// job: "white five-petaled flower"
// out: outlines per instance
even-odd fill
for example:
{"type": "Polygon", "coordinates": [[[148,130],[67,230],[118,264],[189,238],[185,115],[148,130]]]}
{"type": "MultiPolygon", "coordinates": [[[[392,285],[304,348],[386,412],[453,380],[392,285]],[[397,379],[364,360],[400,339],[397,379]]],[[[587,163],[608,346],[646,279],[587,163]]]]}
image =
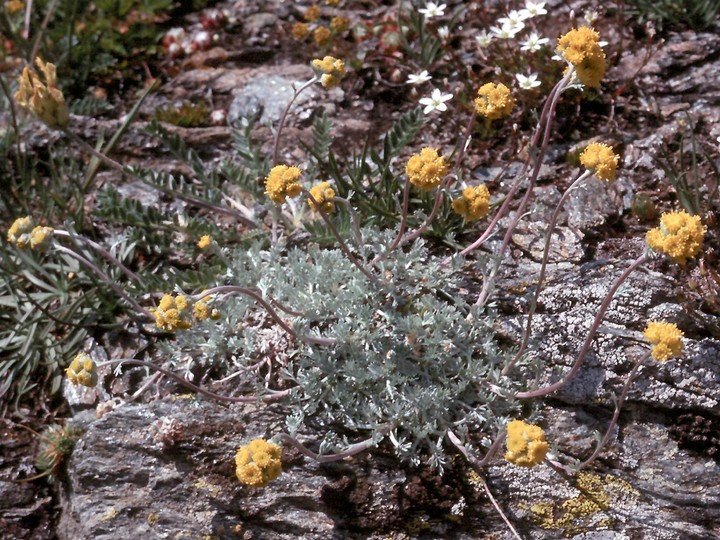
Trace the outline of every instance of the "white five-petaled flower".
{"type": "Polygon", "coordinates": [[[521,89],[528,90],[540,86],[541,82],[537,78],[537,73],[533,73],[528,76],[521,74],[516,74],[515,77],[518,82],[521,89]]]}
{"type": "Polygon", "coordinates": [[[490,28],[491,33],[498,39],[511,39],[525,26],[521,22],[522,26],[520,27],[516,27],[508,24],[504,24],[499,28],[494,26],[490,28]]]}
{"type": "Polygon", "coordinates": [[[424,9],[420,9],[417,11],[426,18],[439,17],[444,15],[444,11],[447,6],[446,4],[437,4],[433,2],[428,2],[424,9]]]}
{"type": "Polygon", "coordinates": [[[513,10],[508,13],[506,17],[502,17],[498,19],[498,22],[503,25],[507,24],[512,26],[516,26],[521,28],[524,27],[523,21],[528,18],[527,14],[522,11],[513,10]]]}
{"type": "Polygon", "coordinates": [[[483,48],[488,47],[491,42],[493,37],[490,33],[483,29],[475,38],[478,47],[483,48]]]}
{"type": "Polygon", "coordinates": [[[432,79],[427,70],[423,70],[418,74],[410,74],[406,82],[409,84],[419,85],[432,79]]]}
{"type": "Polygon", "coordinates": [[[521,42],[521,50],[535,51],[539,50],[545,44],[549,42],[549,38],[542,38],[534,31],[525,41],[521,42]]]}
{"type": "Polygon", "coordinates": [[[531,0],[526,1],[525,9],[520,10],[527,18],[531,18],[539,15],[543,15],[548,13],[544,6],[545,6],[546,2],[534,2],[531,0]]]}
{"type": "Polygon", "coordinates": [[[422,98],[418,102],[425,107],[422,113],[427,114],[434,110],[443,112],[447,110],[447,105],[444,103],[454,96],[451,94],[444,94],[437,88],[433,90],[433,91],[430,97],[422,98]]]}

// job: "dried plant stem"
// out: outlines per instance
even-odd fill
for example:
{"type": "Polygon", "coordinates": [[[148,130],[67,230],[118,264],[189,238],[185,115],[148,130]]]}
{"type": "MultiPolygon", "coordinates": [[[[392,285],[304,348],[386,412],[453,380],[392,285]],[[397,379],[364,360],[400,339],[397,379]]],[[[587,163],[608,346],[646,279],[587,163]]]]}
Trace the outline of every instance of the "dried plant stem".
{"type": "Polygon", "coordinates": [[[514,536],[517,540],[522,540],[522,538],[512,524],[509,519],[503,511],[495,498],[489,488],[485,479],[479,471],[476,471],[484,489],[486,494],[490,500],[494,507],[514,536]]]}
{"type": "Polygon", "coordinates": [[[306,343],[322,345],[334,345],[337,341],[333,338],[320,338],[312,336],[304,336],[299,334],[282,319],[269,302],[264,299],[258,292],[252,289],[238,286],[224,285],[207,290],[198,295],[193,296],[193,299],[198,300],[217,293],[241,294],[252,298],[265,309],[274,321],[285,331],[297,339],[306,343]]]}
{"type": "Polygon", "coordinates": [[[154,316],[147,310],[141,306],[120,287],[110,279],[107,275],[88,259],[77,253],[59,244],[55,243],[53,247],[56,250],[69,255],[77,260],[86,266],[113,289],[117,294],[128,302],[133,308],[137,312],[152,320],[154,316]]]}
{"type": "Polygon", "coordinates": [[[524,354],[528,344],[531,332],[532,318],[537,307],[538,299],[542,289],[547,265],[549,258],[549,250],[553,233],[557,223],[558,218],[564,204],[571,192],[582,184],[592,173],[589,171],[584,171],[563,194],[551,217],[550,222],[546,231],[546,235],[542,262],[535,292],[531,300],[525,329],[520,346],[515,356],[509,364],[503,369],[502,374],[505,375],[509,372],[524,354]]]}
{"type": "Polygon", "coordinates": [[[544,388],[525,392],[520,392],[516,394],[515,398],[531,398],[540,397],[551,393],[565,385],[568,381],[576,375],[583,363],[585,356],[589,350],[597,330],[601,323],[605,313],[609,307],[616,292],[619,288],[635,270],[648,260],[648,255],[643,255],[635,261],[615,280],[598,310],[598,312],[588,333],[581,349],[572,367],[565,377],[558,381],[544,388]]]}
{"type": "MultiPolygon", "coordinates": [[[[276,436],[283,442],[289,444],[294,447],[307,457],[320,463],[324,463],[337,461],[351,457],[377,445],[376,436],[366,440],[352,445],[345,451],[334,454],[327,454],[323,455],[313,452],[293,437],[286,433],[282,433],[276,436]]],[[[391,423],[382,427],[378,432],[384,437],[388,434],[395,425],[391,423]]]]}
{"type": "Polygon", "coordinates": [[[116,266],[127,276],[131,279],[136,281],[141,287],[145,288],[145,283],[140,277],[125,266],[107,250],[99,244],[91,240],[80,235],[73,234],[67,231],[58,229],[54,229],[54,236],[70,238],[72,241],[78,240],[86,244],[94,249],[102,256],[111,263],[116,266]]]}
{"type": "Polygon", "coordinates": [[[255,403],[259,401],[269,401],[283,398],[291,393],[294,389],[289,389],[281,391],[274,391],[267,389],[273,393],[264,396],[250,397],[234,397],[222,395],[202,388],[197,386],[171,371],[146,361],[128,358],[122,358],[105,361],[97,364],[97,368],[105,366],[117,364],[126,364],[146,367],[154,370],[168,377],[183,386],[201,395],[221,402],[234,403],[255,403]]]}
{"type": "Polygon", "coordinates": [[[635,379],[640,368],[643,364],[650,356],[652,352],[646,352],[636,363],[629,374],[620,395],[616,401],[614,414],[604,435],[591,456],[577,467],[578,471],[592,464],[599,455],[607,443],[618,421],[621,410],[630,388],[635,379]]]}
{"type": "Polygon", "coordinates": [[[272,162],[274,165],[278,165],[279,147],[281,134],[286,122],[289,111],[299,95],[306,89],[319,80],[317,77],[313,77],[299,88],[294,90],[294,94],[283,111],[279,123],[276,133],[273,147],[272,162]]]}

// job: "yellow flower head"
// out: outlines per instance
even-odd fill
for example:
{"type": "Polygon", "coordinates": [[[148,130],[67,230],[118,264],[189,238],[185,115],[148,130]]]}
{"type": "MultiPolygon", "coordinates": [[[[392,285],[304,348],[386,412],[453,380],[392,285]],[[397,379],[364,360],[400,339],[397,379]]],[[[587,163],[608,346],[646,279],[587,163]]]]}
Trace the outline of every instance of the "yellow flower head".
{"type": "Polygon", "coordinates": [[[337,86],[346,73],[344,62],[331,56],[325,56],[322,60],[318,59],[314,59],[311,64],[316,75],[320,77],[321,84],[326,88],[330,89],[337,86]]]}
{"type": "Polygon", "coordinates": [[[7,237],[7,241],[12,244],[21,249],[29,248],[32,244],[32,232],[35,227],[32,218],[29,216],[16,219],[8,230],[7,237]]]}
{"type": "Polygon", "coordinates": [[[51,243],[54,231],[55,230],[49,227],[39,226],[33,229],[31,233],[31,248],[43,252],[47,251],[51,243]]]}
{"type": "Polygon", "coordinates": [[[525,467],[531,467],[540,463],[544,460],[547,453],[548,447],[543,430],[538,426],[529,424],[520,420],[513,420],[508,424],[507,431],[507,453],[504,455],[506,460],[517,465],[525,467]]]}
{"type": "Polygon", "coordinates": [[[654,346],[651,351],[652,357],[659,361],[666,361],[673,357],[680,356],[683,347],[681,339],[683,334],[674,323],[651,321],[646,328],[644,332],[645,338],[654,346]]]}
{"type": "Polygon", "coordinates": [[[319,183],[311,188],[310,192],[315,202],[308,198],[308,204],[313,211],[318,212],[318,206],[321,211],[325,213],[331,213],[335,210],[335,206],[333,200],[335,196],[335,192],[330,183],[326,181],[319,183]]]}
{"type": "Polygon", "coordinates": [[[479,185],[475,187],[470,186],[464,189],[460,198],[455,199],[452,203],[452,207],[455,212],[463,217],[467,221],[472,221],[484,218],[487,214],[489,209],[489,201],[490,195],[489,191],[485,185],[479,185]]]}
{"type": "Polygon", "coordinates": [[[313,38],[316,45],[322,47],[328,43],[332,35],[330,29],[326,28],[327,27],[320,26],[313,31],[313,38]]]}
{"type": "Polygon", "coordinates": [[[558,42],[557,51],[571,64],[575,66],[576,74],[581,83],[589,87],[598,87],[605,72],[605,55],[599,44],[599,33],[588,27],[581,27],[569,31],[560,38],[558,42]]]}
{"type": "Polygon", "coordinates": [[[590,170],[600,179],[607,181],[612,181],[615,177],[617,165],[618,165],[619,157],[608,144],[590,143],[583,151],[580,155],[580,163],[589,170],[590,170]]]}
{"type": "Polygon", "coordinates": [[[282,449],[278,446],[261,439],[255,439],[245,446],[240,447],[237,452],[235,457],[236,465],[236,474],[239,481],[244,484],[253,487],[262,487],[279,476],[281,472],[281,461],[282,449]]]}
{"type": "Polygon", "coordinates": [[[421,150],[420,154],[414,154],[409,160],[406,166],[406,173],[410,182],[415,186],[428,191],[438,186],[447,172],[447,167],[444,157],[440,156],[436,149],[426,147],[421,150]]]}
{"type": "Polygon", "coordinates": [[[25,66],[19,79],[18,89],[14,96],[19,106],[32,113],[49,127],[54,128],[67,126],[69,119],[69,112],[62,93],[57,87],[56,67],[52,64],[43,62],[38,56],[35,62],[44,76],[45,82],[42,82],[36,71],[29,66],[25,66]]]}
{"type": "Polygon", "coordinates": [[[203,235],[199,240],[197,243],[197,247],[202,250],[206,249],[212,245],[213,241],[212,237],[209,235],[203,235]]]}
{"type": "Polygon", "coordinates": [[[301,175],[301,170],[294,166],[278,165],[272,168],[266,179],[266,193],[274,203],[279,205],[284,203],[287,197],[295,198],[302,192],[302,187],[297,181],[301,175]]]}
{"type": "Polygon", "coordinates": [[[193,307],[193,314],[194,318],[200,321],[206,320],[210,315],[210,310],[205,302],[201,301],[197,301],[193,307]]]}
{"type": "Polygon", "coordinates": [[[66,370],[66,374],[71,383],[75,385],[78,384],[89,387],[93,387],[97,385],[98,377],[96,370],[96,364],[89,355],[83,352],[76,355],[66,370]]]}
{"type": "Polygon", "coordinates": [[[661,216],[660,227],[649,230],[646,236],[646,241],[651,249],[665,253],[675,260],[679,264],[684,264],[688,259],[697,255],[701,251],[705,229],[699,216],[692,216],[684,211],[665,213],[661,216]]]}
{"type": "Polygon", "coordinates": [[[477,113],[491,120],[498,119],[511,114],[516,102],[509,88],[502,84],[487,83],[480,87],[478,91],[478,97],[474,100],[475,108],[477,113]]]}
{"type": "Polygon", "coordinates": [[[330,23],[330,27],[333,32],[340,33],[346,31],[349,27],[349,18],[339,15],[332,18],[330,23]]]}
{"type": "Polygon", "coordinates": [[[330,6],[336,6],[339,4],[339,0],[326,0],[326,4],[330,6]]]}
{"type": "Polygon", "coordinates": [[[306,23],[298,22],[293,25],[291,32],[293,37],[297,40],[301,41],[305,39],[309,34],[309,29],[306,23]]]}
{"type": "Polygon", "coordinates": [[[9,0],[5,2],[5,9],[8,15],[12,15],[25,9],[25,3],[21,0],[9,0]]]}
{"type": "Polygon", "coordinates": [[[320,7],[316,4],[312,4],[306,11],[303,17],[307,22],[311,22],[315,21],[320,18],[321,14],[320,7]]]}
{"type": "Polygon", "coordinates": [[[156,326],[161,329],[168,332],[173,332],[178,329],[188,329],[192,327],[192,321],[189,317],[188,310],[190,303],[189,299],[183,295],[178,295],[175,297],[167,294],[162,297],[157,308],[150,311],[155,319],[156,326]]]}

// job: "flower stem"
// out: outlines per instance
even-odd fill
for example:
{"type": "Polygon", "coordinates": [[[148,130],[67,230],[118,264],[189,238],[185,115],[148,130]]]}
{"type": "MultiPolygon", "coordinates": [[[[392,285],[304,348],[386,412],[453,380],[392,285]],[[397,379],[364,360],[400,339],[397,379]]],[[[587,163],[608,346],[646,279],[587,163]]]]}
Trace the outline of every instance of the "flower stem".
{"type": "Polygon", "coordinates": [[[283,320],[270,304],[259,293],[252,289],[238,286],[228,285],[223,285],[204,291],[200,294],[193,297],[195,301],[217,293],[223,293],[240,294],[248,296],[252,298],[264,308],[275,322],[285,331],[297,339],[306,343],[322,345],[333,345],[338,341],[333,338],[320,338],[312,336],[304,336],[299,334],[283,320]]]}
{"type": "Polygon", "coordinates": [[[563,194],[551,217],[546,233],[543,257],[535,292],[531,300],[526,326],[521,342],[521,344],[513,360],[503,369],[502,374],[506,375],[520,359],[526,350],[529,341],[531,330],[532,318],[536,309],[540,293],[542,289],[546,269],[549,258],[549,250],[552,237],[562,207],[572,191],[581,185],[592,173],[589,171],[584,171],[563,194]]]}
{"type": "Polygon", "coordinates": [[[289,111],[295,101],[300,94],[302,92],[320,79],[314,77],[305,83],[298,89],[294,89],[294,94],[283,111],[276,133],[273,147],[272,162],[274,165],[278,165],[279,148],[281,133],[285,125],[289,111]]]}
{"type": "Polygon", "coordinates": [[[584,462],[577,467],[578,471],[588,466],[594,462],[606,444],[610,437],[614,428],[618,421],[621,410],[630,388],[636,377],[639,369],[650,356],[651,352],[646,352],[636,363],[629,374],[621,393],[616,402],[614,414],[604,436],[598,444],[593,454],[584,462]]]}
{"type": "Polygon", "coordinates": [[[531,391],[517,393],[515,398],[531,398],[544,396],[555,391],[563,386],[576,375],[583,363],[584,358],[588,351],[594,338],[595,334],[601,323],[605,313],[609,307],[615,293],[621,285],[625,282],[632,272],[648,260],[648,255],[643,255],[634,262],[615,280],[598,310],[598,312],[588,333],[581,349],[575,360],[574,364],[568,374],[560,380],[544,388],[531,391]]]}
{"type": "MultiPolygon", "coordinates": [[[[338,461],[353,456],[377,445],[376,436],[366,440],[352,445],[345,451],[334,454],[325,454],[323,455],[313,452],[293,437],[286,433],[282,433],[276,436],[283,442],[291,445],[301,452],[303,455],[320,463],[324,463],[338,461]]],[[[382,437],[386,436],[394,426],[392,422],[382,427],[379,432],[382,437]]]]}
{"type": "Polygon", "coordinates": [[[171,371],[146,361],[127,358],[123,358],[105,361],[97,364],[98,368],[104,366],[116,364],[127,364],[141,366],[149,368],[163,374],[181,385],[201,395],[218,401],[230,403],[255,403],[259,401],[268,401],[278,399],[289,395],[293,389],[289,389],[281,391],[273,391],[273,393],[265,396],[251,397],[236,397],[226,396],[207,390],[195,385],[171,371]]]}

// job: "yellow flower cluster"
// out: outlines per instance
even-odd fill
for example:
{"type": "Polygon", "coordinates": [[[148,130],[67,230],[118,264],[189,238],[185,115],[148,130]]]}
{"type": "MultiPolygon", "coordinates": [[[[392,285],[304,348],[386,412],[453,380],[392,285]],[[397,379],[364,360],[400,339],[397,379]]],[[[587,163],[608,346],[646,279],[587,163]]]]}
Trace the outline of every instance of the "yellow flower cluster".
{"type": "Polygon", "coordinates": [[[655,321],[651,321],[646,328],[644,332],[644,337],[654,346],[651,351],[652,357],[659,361],[666,361],[673,357],[680,356],[683,347],[681,339],[683,334],[675,324],[655,321]]]}
{"type": "Polygon", "coordinates": [[[477,113],[491,120],[498,119],[511,114],[516,102],[509,88],[503,84],[486,83],[478,89],[478,96],[474,101],[475,109],[477,113]]]}
{"type": "Polygon", "coordinates": [[[591,170],[598,178],[606,181],[610,181],[614,180],[619,159],[619,157],[609,145],[600,143],[590,143],[583,151],[580,155],[580,163],[589,170],[591,170]]]}
{"type": "Polygon", "coordinates": [[[486,186],[482,184],[474,187],[470,186],[464,189],[460,198],[455,199],[452,203],[452,207],[455,212],[463,217],[467,221],[472,221],[482,219],[488,214],[490,194],[486,186]]]}
{"type": "Polygon", "coordinates": [[[532,467],[540,463],[544,460],[548,450],[548,444],[545,439],[545,435],[542,429],[538,426],[530,424],[520,420],[513,420],[508,424],[507,431],[507,453],[504,455],[506,460],[517,465],[525,467],[532,467]]]}
{"type": "Polygon", "coordinates": [[[213,240],[211,236],[209,235],[203,235],[196,244],[198,248],[202,250],[206,249],[212,245],[213,244],[213,240]]]}
{"type": "Polygon", "coordinates": [[[309,22],[313,22],[320,18],[321,14],[321,9],[317,4],[313,4],[306,10],[303,16],[304,19],[309,22]]]}
{"type": "Polygon", "coordinates": [[[88,387],[95,387],[98,380],[98,376],[96,370],[96,365],[93,359],[87,354],[83,352],[76,355],[66,370],[66,374],[71,383],[75,385],[79,384],[88,387]]]}
{"type": "Polygon", "coordinates": [[[591,28],[583,26],[572,30],[561,36],[558,42],[557,50],[568,62],[574,66],[579,81],[589,87],[599,87],[606,68],[605,63],[605,55],[599,44],[599,34],[591,28]]]}
{"type": "Polygon", "coordinates": [[[335,206],[333,202],[335,196],[335,192],[330,183],[331,182],[323,181],[314,186],[310,189],[310,193],[317,205],[308,197],[308,204],[313,211],[318,212],[318,206],[320,210],[325,213],[331,213],[335,210],[335,206]]]}
{"type": "Polygon", "coordinates": [[[332,36],[331,30],[323,26],[320,26],[313,31],[313,40],[317,46],[321,47],[327,44],[330,40],[332,36]]]}
{"type": "Polygon", "coordinates": [[[293,37],[297,40],[302,41],[307,37],[309,33],[309,29],[307,24],[301,22],[297,22],[292,26],[291,33],[293,37]]]}
{"type": "Polygon", "coordinates": [[[343,16],[337,15],[339,16],[335,16],[331,19],[330,26],[331,30],[336,33],[340,33],[346,31],[349,27],[350,22],[348,18],[343,16]]]}
{"type": "Polygon", "coordinates": [[[5,2],[5,9],[8,15],[12,15],[21,11],[25,9],[25,3],[21,0],[9,0],[5,2]]]}
{"type": "Polygon", "coordinates": [[[287,197],[295,198],[302,192],[302,187],[298,181],[302,173],[300,169],[294,166],[278,165],[272,168],[266,179],[266,193],[274,203],[279,205],[284,203],[287,197]]]}
{"type": "Polygon", "coordinates": [[[440,156],[436,149],[426,147],[421,150],[420,154],[414,154],[408,161],[405,171],[411,184],[424,190],[428,191],[438,186],[447,172],[448,167],[445,162],[444,157],[440,156]]]}
{"type": "Polygon", "coordinates": [[[702,224],[699,216],[692,216],[684,211],[665,213],[661,216],[660,227],[649,230],[646,236],[646,240],[651,249],[665,253],[674,259],[678,264],[682,264],[699,253],[702,247],[705,228],[702,224]]]}
{"type": "Polygon", "coordinates": [[[237,452],[235,457],[236,465],[236,474],[239,481],[244,484],[253,487],[262,487],[279,476],[281,472],[281,459],[282,449],[278,446],[261,439],[255,439],[245,446],[240,447],[237,452]]]}
{"type": "Polygon", "coordinates": [[[35,62],[44,76],[45,82],[43,83],[35,70],[29,66],[25,66],[19,79],[18,88],[14,96],[20,106],[33,114],[50,128],[65,127],[69,121],[69,112],[62,93],[57,86],[56,68],[54,64],[44,62],[38,57],[35,62]]]}
{"type": "Polygon", "coordinates": [[[44,253],[49,247],[53,238],[54,229],[42,226],[35,226],[31,217],[27,216],[15,220],[9,229],[7,235],[8,242],[21,249],[32,248],[44,253]]]}
{"type": "Polygon", "coordinates": [[[220,318],[220,312],[216,309],[211,309],[206,301],[198,301],[191,305],[191,301],[187,296],[181,295],[174,297],[169,294],[165,294],[160,301],[156,309],[151,310],[158,328],[168,332],[173,332],[177,329],[188,329],[192,327],[193,323],[193,319],[199,321],[203,321],[209,318],[215,320],[220,318]],[[189,314],[192,310],[192,316],[189,314]]]}
{"type": "Polygon", "coordinates": [[[344,62],[331,56],[325,56],[322,60],[318,59],[314,59],[311,64],[317,76],[319,76],[322,85],[326,88],[330,89],[338,86],[341,80],[346,73],[344,62]]]}

